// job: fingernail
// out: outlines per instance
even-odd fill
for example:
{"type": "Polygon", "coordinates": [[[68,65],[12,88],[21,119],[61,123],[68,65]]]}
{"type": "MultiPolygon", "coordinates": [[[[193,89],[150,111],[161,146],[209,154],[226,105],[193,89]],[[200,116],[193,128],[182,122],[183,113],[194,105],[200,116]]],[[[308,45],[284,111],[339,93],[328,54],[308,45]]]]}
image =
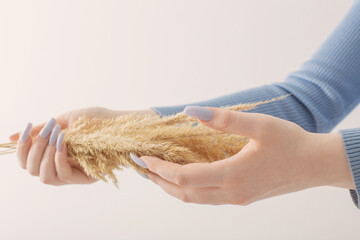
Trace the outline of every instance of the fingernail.
{"type": "Polygon", "coordinates": [[[149,180],[149,176],[148,178],[147,174],[142,174],[144,173],[137,172],[137,173],[146,179],[149,180]]]}
{"type": "Polygon", "coordinates": [[[201,120],[206,121],[210,121],[213,117],[214,113],[213,110],[206,108],[198,106],[188,106],[183,110],[184,114],[193,117],[195,117],[201,120]]]}
{"type": "Polygon", "coordinates": [[[58,123],[53,130],[49,140],[49,144],[50,146],[54,145],[57,139],[60,129],[60,125],[58,123]]]}
{"type": "Polygon", "coordinates": [[[20,137],[20,141],[23,143],[25,143],[27,140],[29,136],[31,128],[32,128],[32,124],[29,122],[26,126],[22,133],[20,137]]]}
{"type": "Polygon", "coordinates": [[[41,130],[40,135],[41,138],[45,138],[48,137],[52,130],[56,122],[55,118],[51,118],[47,123],[43,129],[41,130]]]}
{"type": "Polygon", "coordinates": [[[130,153],[130,156],[135,163],[143,168],[146,168],[147,170],[147,166],[145,162],[136,156],[132,153],[130,153]]]}
{"type": "Polygon", "coordinates": [[[56,146],[57,152],[61,152],[63,143],[64,133],[65,132],[61,132],[59,135],[56,146]]]}

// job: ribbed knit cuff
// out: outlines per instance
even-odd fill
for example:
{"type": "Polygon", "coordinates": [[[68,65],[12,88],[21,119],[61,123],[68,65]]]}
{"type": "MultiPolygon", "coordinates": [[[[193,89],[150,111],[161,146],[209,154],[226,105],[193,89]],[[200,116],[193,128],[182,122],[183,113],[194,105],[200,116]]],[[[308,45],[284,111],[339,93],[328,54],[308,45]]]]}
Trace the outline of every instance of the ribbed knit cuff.
{"type": "Polygon", "coordinates": [[[353,180],[355,185],[356,190],[350,190],[350,194],[355,205],[360,209],[359,201],[360,185],[360,128],[354,128],[352,129],[348,129],[339,131],[342,136],[345,148],[348,161],[351,169],[352,175],[353,180]]]}

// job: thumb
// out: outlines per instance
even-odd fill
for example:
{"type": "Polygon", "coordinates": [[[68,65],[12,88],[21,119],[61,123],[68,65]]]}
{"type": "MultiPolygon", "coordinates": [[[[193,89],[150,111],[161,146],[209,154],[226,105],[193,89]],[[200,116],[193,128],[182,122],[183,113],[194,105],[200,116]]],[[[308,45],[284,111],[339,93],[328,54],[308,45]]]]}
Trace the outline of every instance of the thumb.
{"type": "Polygon", "coordinates": [[[257,113],[247,113],[220,108],[210,107],[191,106],[187,106],[184,110],[184,114],[190,116],[195,117],[199,119],[201,123],[213,129],[226,132],[240,135],[256,139],[258,138],[260,126],[266,121],[266,115],[257,113]]]}

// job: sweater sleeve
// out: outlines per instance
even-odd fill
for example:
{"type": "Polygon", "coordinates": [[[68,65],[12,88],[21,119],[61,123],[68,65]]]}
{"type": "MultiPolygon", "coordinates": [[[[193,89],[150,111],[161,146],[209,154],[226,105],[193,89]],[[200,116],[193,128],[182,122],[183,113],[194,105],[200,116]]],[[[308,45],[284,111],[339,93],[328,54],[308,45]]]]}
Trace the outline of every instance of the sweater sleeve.
{"type": "MultiPolygon", "coordinates": [[[[355,0],[345,16],[311,58],[302,64],[298,70],[287,75],[284,81],[274,83],[251,89],[245,90],[203,101],[173,106],[155,106],[150,108],[162,116],[170,115],[182,111],[187,106],[191,105],[216,107],[244,103],[261,101],[288,94],[292,94],[279,102],[274,102],[262,105],[250,111],[272,115],[296,123],[308,131],[323,133],[329,132],[346,116],[357,106],[360,100],[360,0],[355,0]]],[[[356,189],[349,191],[355,204],[359,209],[360,177],[360,129],[340,130],[344,144],[356,189]]]]}

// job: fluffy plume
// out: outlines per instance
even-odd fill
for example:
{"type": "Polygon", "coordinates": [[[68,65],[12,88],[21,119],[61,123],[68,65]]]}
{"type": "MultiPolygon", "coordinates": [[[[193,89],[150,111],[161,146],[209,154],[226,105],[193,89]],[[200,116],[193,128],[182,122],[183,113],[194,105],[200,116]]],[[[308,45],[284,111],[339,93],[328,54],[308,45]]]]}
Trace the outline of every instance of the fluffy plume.
{"type": "MultiPolygon", "coordinates": [[[[67,146],[68,156],[78,163],[84,169],[85,173],[95,178],[106,182],[111,181],[118,187],[118,183],[115,174],[115,170],[120,170],[124,167],[130,167],[141,173],[146,173],[149,171],[140,167],[131,160],[130,153],[131,152],[138,156],[153,156],[168,161],[180,164],[186,164],[200,162],[211,162],[223,159],[231,156],[237,153],[249,142],[248,138],[215,130],[207,127],[198,122],[196,118],[190,117],[181,112],[170,116],[138,115],[134,113],[109,119],[80,117],[71,128],[65,130],[65,135],[64,140],[67,146]]],[[[287,96],[284,96],[266,101],[248,104],[242,104],[231,106],[223,106],[222,108],[237,111],[244,111],[252,109],[259,105],[275,101],[287,96]]],[[[16,142],[11,143],[0,144],[0,147],[6,148],[1,154],[15,152],[16,142]]]]}

